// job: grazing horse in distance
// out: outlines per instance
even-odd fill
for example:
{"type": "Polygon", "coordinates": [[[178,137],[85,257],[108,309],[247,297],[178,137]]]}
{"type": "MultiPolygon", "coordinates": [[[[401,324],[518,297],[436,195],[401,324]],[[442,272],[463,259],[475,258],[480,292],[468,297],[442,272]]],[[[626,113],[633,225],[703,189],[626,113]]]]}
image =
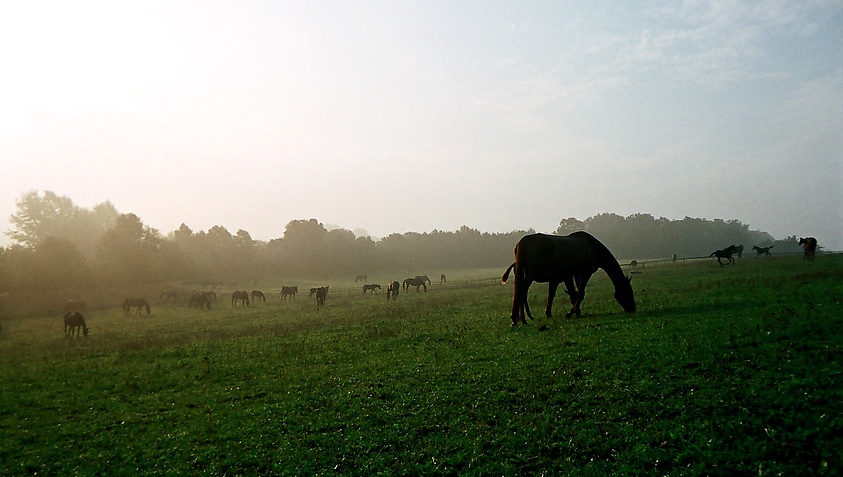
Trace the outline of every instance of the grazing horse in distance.
{"type": "Polygon", "coordinates": [[[133,306],[137,308],[136,314],[141,314],[142,309],[145,308],[149,316],[150,312],[150,306],[146,299],[142,297],[135,298],[126,298],[123,303],[123,310],[127,315],[129,311],[133,306]]]}
{"type": "Polygon", "coordinates": [[[160,298],[160,299],[165,301],[168,302],[172,300],[174,302],[178,301],[179,297],[179,292],[177,291],[166,291],[161,293],[160,298]]]}
{"type": "Polygon", "coordinates": [[[799,243],[803,248],[804,252],[803,261],[807,260],[813,262],[818,243],[817,239],[813,237],[808,237],[806,238],[800,238],[799,243]]]}
{"type": "Polygon", "coordinates": [[[249,306],[249,296],[248,292],[244,290],[245,291],[236,291],[232,292],[232,298],[231,302],[232,306],[236,306],[239,301],[242,305],[249,306]]]}
{"type": "Polygon", "coordinates": [[[310,288],[309,291],[308,299],[312,298],[318,292],[319,288],[317,287],[312,287],[314,288],[310,288]]]}
{"type": "Polygon", "coordinates": [[[197,306],[201,309],[203,306],[207,306],[207,310],[211,310],[211,300],[210,293],[214,292],[194,291],[191,295],[188,305],[191,307],[197,306]]]}
{"type": "Polygon", "coordinates": [[[367,281],[367,275],[365,274],[360,274],[355,277],[355,283],[362,282],[365,284],[367,281]]]}
{"type": "Polygon", "coordinates": [[[317,308],[324,306],[329,289],[329,286],[323,287],[318,287],[316,292],[317,308]]]}
{"type": "MultiPolygon", "coordinates": [[[[295,301],[295,298],[298,291],[298,287],[296,286],[291,287],[287,286],[283,286],[280,295],[280,299],[284,302],[289,296],[291,301],[295,301]]],[[[315,293],[312,289],[310,293],[315,293]]]]}
{"type": "Polygon", "coordinates": [[[250,299],[251,297],[252,302],[256,303],[261,302],[265,303],[266,301],[265,294],[261,291],[257,290],[253,290],[250,294],[250,299]]]}
{"type": "Polygon", "coordinates": [[[426,281],[420,278],[406,278],[403,283],[403,288],[406,292],[411,286],[415,286],[418,293],[420,287],[424,287],[424,291],[427,292],[427,288],[426,281]]]}
{"type": "Polygon", "coordinates": [[[718,262],[722,268],[726,266],[726,265],[734,263],[734,259],[732,256],[736,251],[736,245],[730,245],[724,249],[715,251],[710,254],[709,258],[716,257],[718,262]],[[725,264],[720,260],[725,258],[729,261],[725,264]]]}
{"type": "Polygon", "coordinates": [[[590,278],[599,268],[604,270],[614,285],[615,290],[614,297],[626,312],[634,312],[636,308],[633,291],[629,277],[624,276],[619,263],[608,249],[597,239],[584,231],[578,231],[566,236],[557,236],[542,234],[533,234],[522,237],[514,248],[515,262],[506,271],[502,277],[502,284],[507,281],[510,271],[514,269],[515,283],[513,297],[511,319],[513,327],[520,322],[526,324],[525,313],[529,316],[528,289],[533,282],[547,282],[550,286],[545,314],[550,318],[552,311],[552,303],[559,284],[564,282],[568,293],[572,300],[573,307],[566,317],[574,315],[581,316],[581,304],[585,295],[585,289],[590,278]]]}
{"type": "Polygon", "coordinates": [[[445,274],[441,274],[440,277],[440,285],[441,283],[445,283],[447,282],[445,274]]]}
{"type": "Polygon", "coordinates": [[[65,337],[72,337],[75,331],[78,338],[80,330],[85,337],[88,337],[89,330],[81,313],[77,312],[66,312],[64,315],[64,321],[65,337]]]}
{"type": "Polygon", "coordinates": [[[771,256],[770,251],[770,249],[774,246],[762,247],[753,246],[753,250],[757,252],[757,257],[764,255],[769,256],[771,256]]]}
{"type": "Polygon", "coordinates": [[[380,291],[381,287],[379,284],[378,284],[366,284],[362,286],[363,295],[365,295],[367,291],[371,291],[373,295],[376,289],[380,291]]]}
{"type": "Polygon", "coordinates": [[[64,305],[64,313],[73,312],[78,312],[85,311],[86,302],[82,300],[72,300],[67,301],[64,305]]]}
{"type": "Polygon", "coordinates": [[[425,275],[421,275],[413,277],[417,280],[421,280],[425,282],[429,285],[431,284],[431,280],[425,275]]]}
{"type": "Polygon", "coordinates": [[[387,299],[389,300],[391,296],[393,299],[397,299],[401,285],[398,281],[392,281],[387,287],[387,299]]]}

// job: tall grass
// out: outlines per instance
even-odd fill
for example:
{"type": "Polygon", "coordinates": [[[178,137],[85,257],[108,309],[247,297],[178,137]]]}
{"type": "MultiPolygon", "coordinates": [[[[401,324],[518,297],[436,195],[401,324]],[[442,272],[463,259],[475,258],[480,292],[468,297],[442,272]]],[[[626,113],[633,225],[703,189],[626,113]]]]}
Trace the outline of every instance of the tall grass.
{"type": "MultiPolygon", "coordinates": [[[[744,259],[724,269],[709,261],[648,267],[633,279],[639,312],[626,315],[612,298],[611,282],[600,272],[590,284],[581,319],[565,319],[566,300],[558,299],[555,318],[537,318],[531,326],[509,327],[510,286],[463,287],[432,285],[430,293],[403,292],[396,301],[349,291],[331,294],[323,310],[301,294],[294,304],[271,297],[267,304],[234,308],[222,301],[210,311],[171,305],[155,305],[151,316],[126,315],[117,309],[88,312],[89,338],[65,339],[59,316],[3,319],[0,344],[0,474],[5,475],[513,475],[833,475],[843,468],[843,420],[838,411],[843,392],[841,315],[843,256],[821,256],[812,264],[798,258],[744,259]]],[[[534,310],[542,310],[546,286],[534,285],[530,297],[534,310]]]]}

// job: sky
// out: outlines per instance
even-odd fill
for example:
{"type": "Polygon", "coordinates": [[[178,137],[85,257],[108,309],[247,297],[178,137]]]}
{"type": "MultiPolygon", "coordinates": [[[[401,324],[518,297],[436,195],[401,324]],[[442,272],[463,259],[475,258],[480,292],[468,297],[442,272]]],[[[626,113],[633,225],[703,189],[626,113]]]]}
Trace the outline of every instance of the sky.
{"type": "Polygon", "coordinates": [[[106,201],[166,235],[184,223],[196,232],[218,225],[263,241],[281,237],[290,220],[310,219],[379,237],[396,233],[458,230],[463,225],[485,232],[554,231],[563,218],[585,219],[601,213],[644,214],[676,220],[686,217],[734,219],[779,238],[813,235],[828,249],[843,251],[843,1],[419,1],[74,1],[34,1],[0,4],[0,232],[12,229],[8,220],[24,192],[50,190],[87,209],[106,201]]]}

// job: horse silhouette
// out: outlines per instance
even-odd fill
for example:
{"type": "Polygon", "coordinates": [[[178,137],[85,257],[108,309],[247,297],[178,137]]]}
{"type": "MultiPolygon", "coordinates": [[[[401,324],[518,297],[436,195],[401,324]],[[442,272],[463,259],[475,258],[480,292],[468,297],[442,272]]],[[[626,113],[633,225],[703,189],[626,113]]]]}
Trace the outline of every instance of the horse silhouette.
{"type": "Polygon", "coordinates": [[[231,302],[232,306],[236,306],[239,301],[242,305],[247,306],[250,304],[249,300],[249,296],[248,292],[244,290],[245,291],[236,291],[232,292],[232,298],[231,302]]]}
{"type": "Polygon", "coordinates": [[[521,238],[514,248],[515,262],[506,270],[501,280],[504,284],[508,279],[510,271],[514,270],[515,282],[513,296],[511,317],[512,325],[516,325],[520,322],[526,324],[525,311],[531,318],[527,301],[529,287],[534,282],[545,282],[549,284],[548,298],[545,313],[549,318],[552,313],[552,303],[559,284],[564,282],[573,306],[567,317],[574,315],[581,316],[581,305],[583,301],[587,284],[593,274],[599,269],[603,269],[615,287],[614,297],[627,313],[637,310],[629,277],[625,276],[618,262],[609,250],[597,239],[586,232],[578,231],[566,236],[555,236],[543,234],[532,234],[521,238]]]}
{"type": "Polygon", "coordinates": [[[280,294],[280,298],[283,302],[290,296],[291,301],[295,301],[295,298],[298,290],[298,286],[289,287],[291,286],[283,286],[280,294]]]}
{"type": "Polygon", "coordinates": [[[769,256],[771,256],[770,251],[770,249],[774,246],[762,247],[753,246],[753,250],[757,252],[757,257],[764,255],[769,256]]]}
{"type": "Polygon", "coordinates": [[[250,294],[251,301],[255,303],[260,302],[261,302],[265,303],[266,301],[265,294],[262,292],[258,290],[253,290],[250,294]]]}
{"type": "Polygon", "coordinates": [[[141,314],[142,309],[145,308],[148,315],[150,314],[150,306],[146,299],[142,297],[135,298],[127,298],[124,300],[122,308],[127,315],[132,307],[137,307],[136,314],[141,314]]]}
{"type": "Polygon", "coordinates": [[[321,307],[325,305],[327,295],[329,290],[328,286],[323,287],[319,287],[316,292],[317,308],[321,307]]]}
{"type": "Polygon", "coordinates": [[[373,295],[376,289],[380,291],[381,287],[379,284],[378,284],[367,284],[362,286],[362,291],[364,296],[365,295],[367,291],[371,291],[373,295]]]}
{"type": "Polygon", "coordinates": [[[64,319],[65,337],[72,337],[75,331],[77,337],[79,336],[80,330],[86,338],[88,335],[89,331],[84,318],[80,312],[66,312],[64,315],[64,319]]]}
{"type": "Polygon", "coordinates": [[[813,237],[808,237],[806,238],[800,238],[799,243],[803,248],[804,252],[803,261],[807,260],[813,262],[818,243],[817,239],[813,237]]]}
{"type": "Polygon", "coordinates": [[[401,288],[401,284],[397,281],[392,281],[387,288],[387,299],[397,299],[397,297],[401,288]]]}
{"type": "Polygon", "coordinates": [[[716,250],[710,254],[709,258],[716,257],[718,262],[722,268],[726,266],[726,265],[734,263],[734,258],[731,256],[737,251],[737,247],[735,245],[731,245],[721,250],[716,250]],[[720,260],[725,258],[729,261],[725,264],[720,260]]]}
{"type": "Polygon", "coordinates": [[[415,286],[418,293],[420,287],[424,287],[424,291],[427,292],[427,287],[426,283],[430,280],[425,280],[421,277],[416,277],[410,278],[405,279],[403,283],[403,288],[406,292],[410,286],[415,286]]]}
{"type": "Polygon", "coordinates": [[[196,306],[200,308],[207,305],[207,309],[211,310],[211,298],[210,294],[214,292],[194,291],[191,295],[188,305],[191,307],[196,306]]]}

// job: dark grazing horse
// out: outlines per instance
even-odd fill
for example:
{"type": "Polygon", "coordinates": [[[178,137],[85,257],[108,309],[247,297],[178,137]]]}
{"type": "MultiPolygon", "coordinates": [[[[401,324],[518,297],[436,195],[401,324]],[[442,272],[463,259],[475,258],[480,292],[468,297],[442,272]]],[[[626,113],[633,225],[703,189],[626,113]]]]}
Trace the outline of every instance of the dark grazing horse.
{"type": "Polygon", "coordinates": [[[123,310],[127,315],[131,308],[136,307],[137,309],[136,314],[141,314],[143,308],[145,308],[148,315],[150,314],[150,306],[146,299],[142,297],[135,298],[126,298],[123,303],[123,310]]]}
{"type": "Polygon", "coordinates": [[[188,305],[191,307],[197,306],[201,309],[203,306],[207,306],[207,310],[211,310],[211,298],[210,294],[214,292],[194,291],[191,295],[188,305]]]}
{"type": "Polygon", "coordinates": [[[397,297],[401,288],[401,284],[397,281],[392,281],[387,288],[387,299],[389,300],[390,298],[397,299],[397,297]]]}
{"type": "Polygon", "coordinates": [[[634,312],[636,308],[633,291],[629,278],[624,275],[618,262],[607,248],[597,239],[586,232],[578,231],[566,236],[557,236],[542,234],[533,234],[523,237],[515,246],[515,262],[506,271],[502,277],[503,284],[507,281],[510,271],[514,269],[515,281],[511,317],[512,325],[516,325],[520,322],[526,324],[525,311],[529,314],[529,307],[527,303],[528,289],[533,282],[549,282],[549,291],[545,314],[550,318],[552,311],[552,304],[559,284],[564,282],[573,306],[567,317],[574,315],[581,316],[581,304],[584,298],[587,284],[593,274],[599,269],[603,269],[609,277],[615,288],[614,297],[626,312],[634,312]]]}
{"type": "MultiPolygon", "coordinates": [[[[283,302],[289,297],[291,301],[295,301],[295,298],[298,291],[298,286],[283,286],[280,294],[280,298],[283,302]]],[[[316,292],[311,292],[314,293],[316,292]]]]}
{"type": "Polygon", "coordinates": [[[753,246],[753,250],[757,252],[757,257],[764,255],[769,256],[771,256],[770,251],[770,249],[774,247],[773,246],[763,247],[753,246]]]}
{"type": "Polygon", "coordinates": [[[64,321],[65,337],[72,337],[75,331],[78,338],[80,330],[85,337],[88,337],[89,330],[82,314],[78,312],[66,312],[64,315],[64,321]]]}
{"type": "Polygon", "coordinates": [[[818,243],[817,239],[813,237],[808,237],[806,238],[800,238],[799,243],[803,248],[804,252],[803,261],[807,260],[813,262],[818,243]]]}
{"type": "Polygon", "coordinates": [[[441,283],[445,283],[447,282],[445,274],[441,274],[440,277],[440,285],[441,283]]]}
{"type": "Polygon", "coordinates": [[[709,258],[716,257],[718,262],[722,268],[726,266],[726,265],[734,263],[734,258],[731,256],[736,252],[737,248],[735,245],[731,245],[721,250],[716,250],[710,254],[709,258]],[[727,263],[725,265],[720,259],[728,259],[727,263]]]}
{"type": "Polygon", "coordinates": [[[316,296],[317,306],[318,307],[324,306],[329,289],[329,286],[323,287],[318,287],[316,292],[316,296]]]}
{"type": "Polygon", "coordinates": [[[411,286],[415,286],[418,293],[420,287],[424,287],[424,291],[427,292],[427,284],[426,286],[427,281],[419,277],[415,277],[413,278],[409,278],[405,279],[403,283],[403,288],[406,292],[411,286]]]}
{"type": "Polygon", "coordinates": [[[232,292],[232,298],[231,302],[232,306],[236,306],[239,300],[240,304],[248,307],[250,303],[249,300],[249,296],[248,292],[244,290],[245,291],[236,291],[232,292]]]}
{"type": "Polygon", "coordinates": [[[364,296],[365,295],[367,291],[371,291],[373,295],[376,289],[380,291],[381,287],[379,284],[378,284],[367,284],[362,286],[362,291],[364,296]]]}
{"type": "Polygon", "coordinates": [[[253,290],[250,294],[250,297],[253,303],[263,302],[264,304],[266,301],[265,294],[261,291],[257,290],[253,290]]]}

